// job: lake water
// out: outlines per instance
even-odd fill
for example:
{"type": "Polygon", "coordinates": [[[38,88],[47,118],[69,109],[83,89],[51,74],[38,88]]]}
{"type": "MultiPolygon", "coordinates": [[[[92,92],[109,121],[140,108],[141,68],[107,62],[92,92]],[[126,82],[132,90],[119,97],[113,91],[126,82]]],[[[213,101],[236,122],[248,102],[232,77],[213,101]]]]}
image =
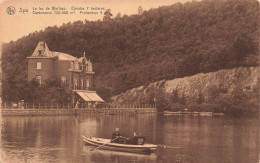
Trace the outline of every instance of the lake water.
{"type": "Polygon", "coordinates": [[[182,116],[174,115],[168,116],[152,114],[144,114],[142,115],[97,115],[75,116],[42,116],[38,117],[30,116],[22,116],[2,117],[1,136],[1,145],[0,149],[1,155],[1,163],[46,162],[66,162],[70,163],[75,162],[97,162],[101,163],[108,162],[197,162],[210,163],[212,162],[221,163],[225,162],[230,163],[259,163],[259,122],[257,118],[234,118],[222,116],[218,117],[203,117],[186,115],[182,116]],[[84,145],[81,135],[90,135],[99,137],[110,138],[112,133],[116,127],[120,128],[121,135],[131,137],[135,130],[145,136],[147,142],[162,146],[155,153],[148,155],[135,154],[100,150],[90,151],[93,147],[84,145]]]}

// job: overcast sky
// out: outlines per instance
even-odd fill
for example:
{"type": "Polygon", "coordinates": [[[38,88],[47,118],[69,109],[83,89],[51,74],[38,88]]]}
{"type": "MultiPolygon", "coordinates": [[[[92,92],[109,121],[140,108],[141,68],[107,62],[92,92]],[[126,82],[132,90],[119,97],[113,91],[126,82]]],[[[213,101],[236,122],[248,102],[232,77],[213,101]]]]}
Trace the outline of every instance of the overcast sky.
{"type": "Polygon", "coordinates": [[[57,25],[58,27],[64,23],[72,22],[78,20],[98,20],[103,18],[103,14],[80,14],[76,10],[77,14],[72,14],[66,15],[62,14],[56,15],[58,14],[43,15],[33,14],[33,7],[37,8],[41,7],[45,10],[48,6],[53,13],[52,7],[61,7],[66,8],[70,13],[72,6],[85,8],[88,7],[110,8],[114,17],[120,11],[121,15],[128,14],[126,15],[136,14],[138,6],[142,6],[144,10],[148,10],[151,8],[156,8],[160,6],[165,6],[173,4],[179,2],[184,3],[190,0],[0,0],[0,42],[8,42],[12,40],[14,41],[35,31],[45,30],[45,27],[57,25]],[[14,14],[12,15],[7,14],[7,8],[12,5],[16,10],[14,14]],[[28,10],[28,12],[21,13],[21,8],[25,11],[28,10]]]}

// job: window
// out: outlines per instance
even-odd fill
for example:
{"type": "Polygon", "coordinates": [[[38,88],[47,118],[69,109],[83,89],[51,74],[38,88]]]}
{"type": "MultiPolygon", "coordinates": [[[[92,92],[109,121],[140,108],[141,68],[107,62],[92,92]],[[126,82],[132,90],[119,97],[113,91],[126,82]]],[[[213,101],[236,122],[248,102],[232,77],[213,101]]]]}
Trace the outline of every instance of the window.
{"type": "Polygon", "coordinates": [[[85,71],[88,72],[88,64],[86,64],[85,67],[85,71]]]}
{"type": "Polygon", "coordinates": [[[79,70],[79,66],[78,62],[74,62],[75,70],[79,70]]]}
{"type": "Polygon", "coordinates": [[[86,79],[86,88],[89,88],[90,86],[90,80],[88,79],[86,79]]]}
{"type": "Polygon", "coordinates": [[[41,62],[37,62],[36,68],[38,69],[42,69],[42,65],[41,62]]]}
{"type": "Polygon", "coordinates": [[[74,65],[72,61],[70,63],[72,71],[74,69],[74,65]]]}
{"type": "Polygon", "coordinates": [[[66,76],[61,76],[61,84],[64,85],[66,84],[66,76]]]}
{"type": "Polygon", "coordinates": [[[40,56],[42,56],[43,52],[42,51],[44,50],[38,50],[39,57],[40,56]]]}
{"type": "Polygon", "coordinates": [[[84,84],[83,79],[81,79],[81,87],[82,91],[83,89],[84,84]]]}
{"type": "Polygon", "coordinates": [[[92,72],[92,64],[90,63],[88,67],[88,71],[91,72],[92,72]]]}
{"type": "Polygon", "coordinates": [[[36,76],[36,81],[40,86],[42,82],[41,76],[36,76]]]}
{"type": "Polygon", "coordinates": [[[78,80],[74,77],[74,85],[73,83],[74,87],[74,90],[78,90],[77,89],[78,82],[77,84],[78,80]]]}

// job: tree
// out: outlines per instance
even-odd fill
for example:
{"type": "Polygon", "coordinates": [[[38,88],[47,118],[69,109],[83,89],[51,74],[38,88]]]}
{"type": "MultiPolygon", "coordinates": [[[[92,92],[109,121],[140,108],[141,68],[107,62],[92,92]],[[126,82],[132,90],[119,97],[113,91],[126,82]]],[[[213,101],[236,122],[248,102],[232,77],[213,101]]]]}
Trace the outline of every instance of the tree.
{"type": "Polygon", "coordinates": [[[173,90],[172,93],[172,102],[175,103],[179,103],[180,101],[178,94],[178,90],[173,90]]]}
{"type": "Polygon", "coordinates": [[[168,99],[167,95],[165,91],[165,88],[156,88],[155,90],[155,94],[156,106],[158,110],[163,111],[161,110],[166,110],[168,109],[170,105],[169,104],[169,97],[168,99]]]}
{"type": "Polygon", "coordinates": [[[197,104],[199,104],[199,105],[203,103],[204,102],[204,98],[202,94],[200,93],[199,92],[197,100],[197,104]]]}
{"type": "MultiPolygon", "coordinates": [[[[43,31],[32,33],[14,42],[3,44],[2,55],[3,84],[2,89],[3,100],[8,101],[12,101],[19,100],[25,87],[20,86],[27,80],[26,71],[27,59],[33,52],[39,40],[47,40],[50,50],[62,52],[78,57],[82,50],[86,50],[94,64],[96,90],[99,90],[100,96],[108,98],[132,88],[148,84],[155,81],[178,78],[199,73],[206,73],[223,69],[229,69],[241,66],[249,67],[258,65],[258,59],[259,49],[257,45],[259,41],[258,32],[259,34],[259,3],[255,0],[239,0],[232,2],[229,0],[220,0],[218,1],[206,1],[192,2],[188,4],[177,4],[170,6],[166,6],[144,12],[142,15],[125,15],[115,21],[90,21],[64,24],[60,27],[51,27],[47,28],[43,31]],[[238,11],[234,8],[237,5],[244,7],[238,11]]],[[[212,100],[219,94],[223,92],[213,88],[209,99],[212,100]]],[[[103,18],[110,20],[113,18],[110,9],[103,18]]]]}
{"type": "Polygon", "coordinates": [[[120,12],[118,13],[117,14],[115,18],[115,20],[119,20],[121,17],[121,13],[120,12]]]}
{"type": "Polygon", "coordinates": [[[221,92],[219,87],[215,85],[212,85],[208,90],[208,100],[209,102],[213,102],[215,99],[216,98],[218,97],[221,92]]]}
{"type": "Polygon", "coordinates": [[[22,92],[23,92],[23,96],[22,94],[19,98],[20,101],[22,99],[26,101],[27,102],[35,102],[46,103],[50,102],[63,104],[61,103],[69,103],[71,100],[71,94],[66,85],[61,85],[61,83],[59,79],[49,79],[51,80],[46,80],[46,83],[42,85],[40,85],[35,81],[37,80],[33,80],[29,82],[25,82],[24,88],[22,92]]]}
{"type": "Polygon", "coordinates": [[[108,21],[113,19],[111,17],[113,16],[110,9],[107,9],[104,13],[103,21],[108,21]]]}
{"type": "Polygon", "coordinates": [[[255,45],[250,37],[244,34],[240,36],[234,41],[234,42],[232,47],[234,51],[234,53],[238,62],[242,60],[248,55],[252,53],[256,53],[258,48],[257,49],[257,45],[255,45]]]}
{"type": "Polygon", "coordinates": [[[138,13],[140,16],[143,12],[143,10],[142,6],[139,6],[138,9],[138,13]]]}
{"type": "Polygon", "coordinates": [[[180,104],[185,105],[186,103],[186,99],[184,93],[183,93],[181,98],[180,99],[180,104]]]}

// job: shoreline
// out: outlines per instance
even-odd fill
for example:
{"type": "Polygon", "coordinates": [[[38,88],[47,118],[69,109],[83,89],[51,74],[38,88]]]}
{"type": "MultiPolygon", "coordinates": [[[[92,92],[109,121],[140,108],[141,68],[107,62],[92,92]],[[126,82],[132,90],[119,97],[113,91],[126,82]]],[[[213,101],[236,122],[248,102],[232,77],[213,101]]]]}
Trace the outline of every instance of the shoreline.
{"type": "Polygon", "coordinates": [[[126,114],[131,114],[129,115],[137,114],[156,113],[157,113],[157,109],[155,108],[87,108],[83,109],[1,109],[1,115],[4,116],[43,116],[48,115],[48,116],[67,115],[75,115],[94,114],[100,114],[98,113],[105,114],[113,115],[126,114]]]}

